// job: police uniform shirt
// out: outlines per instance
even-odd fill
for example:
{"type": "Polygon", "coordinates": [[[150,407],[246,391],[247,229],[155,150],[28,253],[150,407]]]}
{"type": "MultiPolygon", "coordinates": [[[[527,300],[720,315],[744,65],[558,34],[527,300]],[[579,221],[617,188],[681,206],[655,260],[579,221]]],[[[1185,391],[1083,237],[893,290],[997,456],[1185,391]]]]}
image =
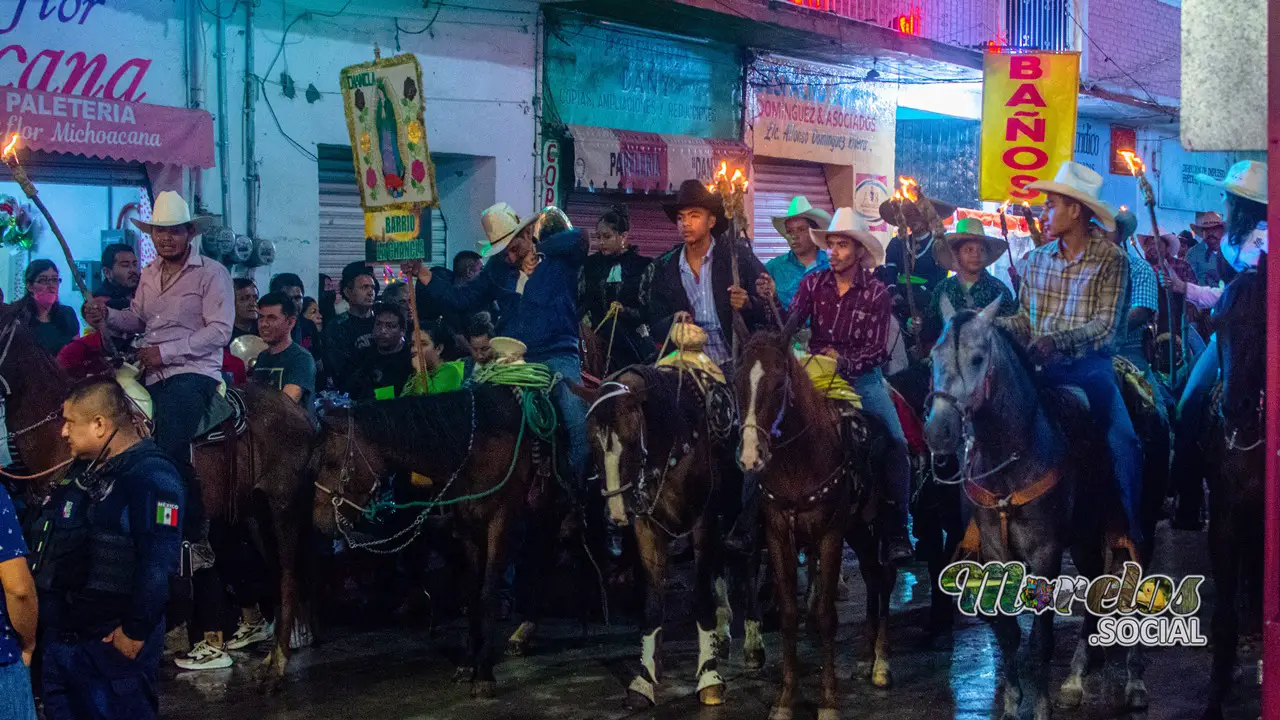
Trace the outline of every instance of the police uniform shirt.
{"type": "MultiPolygon", "coordinates": [[[[27,553],[27,547],[19,525],[11,498],[4,488],[0,486],[0,563],[24,557],[27,553]]],[[[21,641],[13,627],[9,618],[4,596],[0,592],[0,666],[8,665],[21,659],[21,641]]]]}

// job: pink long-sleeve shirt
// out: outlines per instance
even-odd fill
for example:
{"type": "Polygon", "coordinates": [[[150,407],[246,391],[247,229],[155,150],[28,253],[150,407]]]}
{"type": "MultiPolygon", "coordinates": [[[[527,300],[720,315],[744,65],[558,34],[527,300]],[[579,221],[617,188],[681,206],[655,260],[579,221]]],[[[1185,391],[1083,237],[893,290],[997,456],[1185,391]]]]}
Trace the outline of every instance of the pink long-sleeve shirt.
{"type": "Polygon", "coordinates": [[[1187,301],[1201,309],[1209,309],[1216,305],[1222,294],[1223,290],[1216,287],[1203,286],[1187,283],[1185,296],[1187,301]]]}
{"type": "Polygon", "coordinates": [[[142,333],[142,345],[159,348],[163,366],[146,374],[144,380],[147,385],[182,373],[196,373],[220,380],[224,348],[230,340],[234,317],[234,292],[230,274],[224,266],[199,254],[192,248],[183,269],[167,288],[161,288],[161,262],[155,262],[142,270],[140,281],[130,308],[123,310],[109,310],[107,322],[110,328],[125,333],[142,333]]]}

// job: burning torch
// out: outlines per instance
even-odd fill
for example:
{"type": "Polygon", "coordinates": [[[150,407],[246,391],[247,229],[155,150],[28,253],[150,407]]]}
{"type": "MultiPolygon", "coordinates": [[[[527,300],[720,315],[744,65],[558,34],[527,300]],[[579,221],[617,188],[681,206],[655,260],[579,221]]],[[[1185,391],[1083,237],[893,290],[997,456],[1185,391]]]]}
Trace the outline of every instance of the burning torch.
{"type": "MultiPolygon", "coordinates": [[[[745,209],[745,198],[748,188],[748,181],[741,168],[734,169],[731,175],[726,161],[722,161],[721,165],[707,189],[721,197],[725,214],[730,224],[729,241],[732,283],[736,287],[745,287],[741,282],[737,251],[737,244],[740,234],[747,232],[749,225],[745,209]]],[[[747,337],[747,328],[739,312],[734,311],[734,326],[732,335],[733,357],[737,358],[741,340],[747,337]]],[[[779,319],[777,308],[771,302],[771,309],[779,319]]]]}
{"type": "MultiPolygon", "coordinates": [[[[1132,175],[1136,178],[1148,210],[1155,242],[1155,255],[1163,274],[1172,275],[1173,271],[1163,250],[1161,235],[1156,214],[1156,207],[1153,189],[1145,174],[1146,166],[1142,159],[1133,151],[1123,150],[1119,154],[1123,157],[1132,175]]],[[[1165,297],[1166,303],[1166,314],[1169,326],[1169,347],[1170,355],[1169,378],[1174,379],[1176,371],[1176,349],[1173,336],[1173,306],[1172,293],[1166,289],[1165,297]]],[[[1185,338],[1185,327],[1183,334],[1185,338]]],[[[1185,312],[1183,318],[1185,322],[1185,312]]]]}

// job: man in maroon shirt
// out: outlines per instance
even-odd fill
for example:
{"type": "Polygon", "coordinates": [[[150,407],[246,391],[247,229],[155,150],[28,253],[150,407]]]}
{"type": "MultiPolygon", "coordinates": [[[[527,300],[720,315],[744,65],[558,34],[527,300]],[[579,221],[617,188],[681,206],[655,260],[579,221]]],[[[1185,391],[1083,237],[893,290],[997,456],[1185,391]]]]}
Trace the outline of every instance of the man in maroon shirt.
{"type": "MultiPolygon", "coordinates": [[[[888,288],[872,273],[885,259],[885,247],[870,231],[865,221],[852,208],[839,208],[827,231],[811,230],[815,244],[828,253],[831,268],[808,274],[803,278],[787,313],[809,321],[812,333],[810,344],[811,351],[835,358],[839,374],[852,385],[860,397],[863,411],[879,418],[885,423],[894,441],[888,466],[889,478],[888,556],[892,562],[909,561],[914,554],[906,532],[910,478],[905,435],[880,368],[890,358],[887,344],[892,304],[888,288]]],[[[758,290],[771,292],[770,283],[762,279],[758,290]]]]}

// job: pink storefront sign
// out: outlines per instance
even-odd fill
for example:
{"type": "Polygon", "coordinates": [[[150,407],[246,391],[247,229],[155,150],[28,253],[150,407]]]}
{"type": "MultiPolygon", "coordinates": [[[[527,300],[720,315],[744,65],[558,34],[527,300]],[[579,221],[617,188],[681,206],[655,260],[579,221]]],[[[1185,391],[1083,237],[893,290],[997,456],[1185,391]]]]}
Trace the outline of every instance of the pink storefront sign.
{"type": "Polygon", "coordinates": [[[83,97],[6,87],[0,89],[0,125],[6,137],[17,132],[22,148],[126,161],[205,168],[214,167],[213,118],[207,111],[83,97]]]}

